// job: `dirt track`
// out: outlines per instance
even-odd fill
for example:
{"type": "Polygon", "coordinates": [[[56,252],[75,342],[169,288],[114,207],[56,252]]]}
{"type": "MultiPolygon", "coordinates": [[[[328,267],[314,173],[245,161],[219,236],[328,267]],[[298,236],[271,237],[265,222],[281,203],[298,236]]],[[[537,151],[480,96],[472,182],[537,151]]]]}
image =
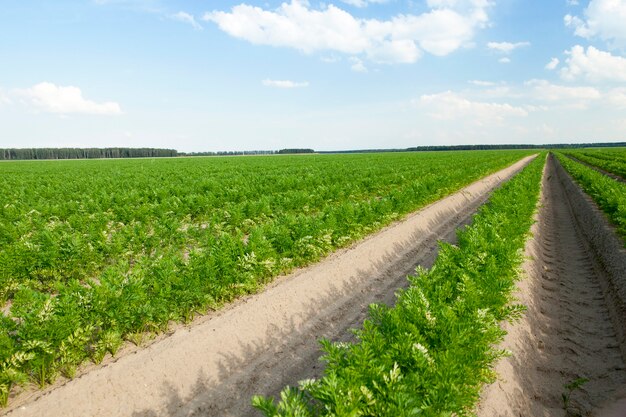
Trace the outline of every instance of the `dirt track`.
{"type": "Polygon", "coordinates": [[[528,306],[528,312],[519,324],[505,325],[508,334],[502,347],[512,350],[512,356],[500,362],[496,369],[500,380],[487,388],[482,395],[479,417],[508,416],[601,416],[626,417],[626,404],[619,405],[615,415],[602,408],[613,405],[621,398],[626,399],[626,369],[622,350],[624,346],[620,326],[624,325],[624,316],[615,297],[619,285],[624,290],[626,259],[622,243],[615,238],[603,217],[573,183],[567,174],[551,160],[548,164],[544,176],[541,206],[533,232],[535,237],[527,246],[527,254],[530,258],[525,264],[526,278],[520,283],[518,295],[521,302],[528,306]],[[572,391],[566,408],[561,394],[569,392],[563,387],[579,378],[589,379],[580,388],[572,391]]]}
{"type": "Polygon", "coordinates": [[[262,293],[242,300],[226,310],[203,319],[189,328],[183,328],[144,349],[128,354],[105,366],[96,368],[63,385],[49,390],[36,398],[14,402],[10,416],[108,416],[238,416],[254,414],[249,401],[253,394],[276,394],[286,384],[295,384],[301,379],[317,376],[320,371],[318,338],[325,337],[336,341],[350,338],[350,329],[358,326],[365,317],[368,305],[373,302],[393,302],[395,290],[406,285],[406,275],[411,273],[418,264],[429,268],[435,258],[438,240],[452,240],[457,227],[467,223],[473,213],[487,198],[491,190],[523,167],[532,158],[526,158],[512,166],[473,184],[461,191],[435,203],[346,250],[339,251],[317,264],[277,280],[262,293]]]}

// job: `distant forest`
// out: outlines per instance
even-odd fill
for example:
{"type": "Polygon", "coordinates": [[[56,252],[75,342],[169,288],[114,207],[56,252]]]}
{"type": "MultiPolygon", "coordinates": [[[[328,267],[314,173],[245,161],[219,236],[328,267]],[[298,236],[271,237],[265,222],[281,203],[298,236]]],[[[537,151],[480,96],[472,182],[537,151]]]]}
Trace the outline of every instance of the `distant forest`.
{"type": "Polygon", "coordinates": [[[589,147],[626,147],[626,141],[616,143],[592,143],[570,144],[554,144],[532,145],[526,144],[498,145],[467,145],[447,146],[439,145],[414,147],[399,149],[377,149],[330,151],[317,151],[307,148],[296,148],[282,149],[277,151],[271,150],[238,151],[198,152],[184,153],[172,149],[146,148],[6,148],[0,148],[0,160],[34,160],[79,159],[118,158],[144,158],[167,157],[220,156],[251,155],[296,154],[309,154],[314,153],[327,154],[350,153],[397,152],[472,150],[523,149],[584,148],[589,147]]]}
{"type": "Polygon", "coordinates": [[[0,149],[0,160],[38,160],[61,159],[86,159],[109,158],[130,158],[153,157],[173,157],[178,156],[178,152],[173,149],[141,148],[30,148],[0,149]]]}
{"type": "Polygon", "coordinates": [[[409,152],[432,151],[476,150],[496,150],[500,149],[504,150],[517,149],[553,149],[576,148],[603,147],[626,147],[626,142],[618,142],[616,143],[591,143],[569,144],[543,144],[539,145],[527,144],[474,145],[442,145],[422,146],[398,149],[376,149],[356,150],[334,151],[321,151],[317,153],[364,153],[387,152],[409,152]]]}

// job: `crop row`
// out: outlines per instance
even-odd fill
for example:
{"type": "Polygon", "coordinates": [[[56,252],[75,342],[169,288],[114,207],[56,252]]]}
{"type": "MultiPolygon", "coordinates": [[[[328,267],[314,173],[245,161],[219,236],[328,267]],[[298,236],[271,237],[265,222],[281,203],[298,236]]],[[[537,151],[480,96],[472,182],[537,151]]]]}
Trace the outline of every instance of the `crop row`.
{"type": "Polygon", "coordinates": [[[523,258],[523,252],[538,201],[544,157],[540,156],[519,174],[494,193],[487,204],[480,209],[471,226],[458,232],[458,245],[442,244],[435,265],[428,271],[418,271],[407,290],[399,291],[396,306],[373,305],[361,330],[356,331],[357,341],[353,343],[334,343],[323,341],[325,372],[321,379],[304,381],[296,388],[285,388],[278,403],[271,398],[255,397],[252,404],[268,417],[287,416],[431,416],[472,415],[482,384],[494,379],[492,368],[495,361],[506,353],[494,346],[504,337],[499,322],[518,318],[525,308],[514,303],[512,295],[523,258]]]}
{"type": "Polygon", "coordinates": [[[618,176],[622,178],[626,179],[626,149],[620,148],[612,148],[610,149],[596,149],[572,150],[562,151],[562,154],[572,156],[577,159],[591,165],[618,176]]]}
{"type": "Polygon", "coordinates": [[[557,152],[558,159],[563,166],[581,187],[596,203],[606,214],[617,230],[617,232],[624,240],[626,246],[626,184],[615,180],[603,174],[572,160],[557,152]]]}
{"type": "Polygon", "coordinates": [[[15,386],[28,381],[44,386],[61,374],[71,378],[85,359],[100,363],[107,354],[114,354],[125,339],[140,344],[146,336],[163,331],[170,321],[190,321],[196,312],[214,308],[241,294],[252,292],[276,275],[311,262],[409,212],[442,197],[483,176],[509,165],[527,152],[489,152],[321,156],[102,161],[15,162],[0,164],[0,330],[0,403],[6,403],[15,386]]]}

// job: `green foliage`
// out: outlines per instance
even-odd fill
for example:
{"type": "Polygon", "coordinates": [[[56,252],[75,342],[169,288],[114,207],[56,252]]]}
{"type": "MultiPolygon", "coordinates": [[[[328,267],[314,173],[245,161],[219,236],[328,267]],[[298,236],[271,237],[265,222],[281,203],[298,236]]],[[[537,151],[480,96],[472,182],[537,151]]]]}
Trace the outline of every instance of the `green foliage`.
{"type": "Polygon", "coordinates": [[[277,404],[273,399],[254,397],[252,405],[269,416],[470,416],[482,385],[495,379],[492,367],[497,359],[508,353],[494,347],[505,335],[498,323],[519,317],[523,308],[514,304],[512,295],[538,200],[544,157],[539,157],[518,175],[494,193],[489,201],[474,218],[472,225],[458,233],[459,245],[442,244],[436,263],[429,271],[418,270],[407,290],[399,291],[396,306],[371,305],[368,319],[357,333],[358,341],[350,344],[322,341],[327,366],[322,379],[304,381],[296,388],[285,388],[277,404]]]}
{"type": "Polygon", "coordinates": [[[196,313],[214,309],[240,295],[256,291],[275,276],[310,263],[401,217],[529,154],[525,151],[493,151],[347,155],[313,155],[242,158],[199,158],[90,161],[7,162],[0,164],[0,303],[6,306],[0,322],[0,357],[4,373],[0,385],[4,399],[24,377],[42,387],[61,374],[71,378],[84,360],[102,361],[108,352],[113,356],[125,339],[140,345],[149,335],[164,331],[171,321],[191,321],[196,313]]]}
{"type": "Polygon", "coordinates": [[[623,238],[626,246],[626,184],[615,180],[592,169],[570,159],[556,152],[559,161],[581,187],[598,205],[606,214],[610,220],[615,226],[619,235],[623,238]]]}
{"type": "Polygon", "coordinates": [[[564,154],[572,156],[582,161],[606,171],[626,179],[626,148],[606,148],[604,149],[587,149],[560,151],[564,154]]]}
{"type": "Polygon", "coordinates": [[[589,382],[589,379],[580,377],[574,380],[569,383],[564,385],[565,390],[562,394],[563,408],[568,416],[582,416],[582,413],[578,410],[573,408],[570,403],[571,401],[571,396],[573,392],[582,387],[585,383],[589,382]]]}

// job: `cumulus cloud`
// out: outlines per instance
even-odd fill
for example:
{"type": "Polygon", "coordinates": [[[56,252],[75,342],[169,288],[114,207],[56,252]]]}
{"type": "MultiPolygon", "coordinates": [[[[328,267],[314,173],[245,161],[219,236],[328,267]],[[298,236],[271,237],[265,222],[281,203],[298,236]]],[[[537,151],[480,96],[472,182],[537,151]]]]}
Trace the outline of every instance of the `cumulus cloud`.
{"type": "Polygon", "coordinates": [[[584,12],[584,18],[567,14],[564,18],[564,23],[569,27],[573,27],[575,35],[588,39],[594,37],[613,43],[620,46],[626,46],[626,5],[626,1],[622,0],[591,0],[584,12]]]}
{"type": "Polygon", "coordinates": [[[549,102],[567,107],[582,109],[587,108],[591,102],[601,99],[603,95],[599,90],[593,87],[583,86],[565,86],[553,84],[545,80],[535,80],[526,81],[525,85],[531,88],[530,97],[540,101],[549,102]]]}
{"type": "Polygon", "coordinates": [[[488,42],[487,45],[488,48],[503,53],[508,54],[512,52],[516,49],[523,47],[530,46],[530,42],[525,41],[523,42],[518,42],[514,43],[508,42],[488,42]]]}
{"type": "Polygon", "coordinates": [[[342,2],[355,7],[361,8],[366,7],[370,4],[381,4],[386,3],[390,0],[341,0],[342,2]]]}
{"type": "Polygon", "coordinates": [[[368,71],[367,67],[364,64],[362,60],[356,57],[351,57],[350,59],[351,63],[352,61],[351,70],[355,72],[367,73],[368,71]]]}
{"type": "Polygon", "coordinates": [[[610,103],[614,106],[622,109],[626,109],[626,88],[616,88],[609,91],[606,96],[609,103],[610,103]]]}
{"type": "Polygon", "coordinates": [[[586,51],[581,45],[577,45],[565,52],[568,56],[565,62],[566,66],[561,69],[560,74],[563,80],[572,81],[583,79],[592,82],[601,82],[605,81],[626,82],[626,58],[613,55],[611,53],[599,50],[592,46],[587,47],[586,51]]]}
{"type": "Polygon", "coordinates": [[[277,9],[269,10],[245,4],[234,6],[230,12],[215,11],[204,14],[203,20],[214,22],[222,30],[232,36],[255,44],[294,48],[305,53],[324,51],[334,51],[354,56],[361,55],[372,61],[382,63],[412,63],[417,61],[424,52],[440,56],[448,55],[471,41],[476,31],[488,23],[487,9],[491,3],[485,0],[428,0],[429,11],[418,15],[401,14],[386,20],[357,18],[341,8],[331,5],[318,10],[313,8],[304,0],[293,0],[289,3],[283,3],[277,9]]]}
{"type": "Polygon", "coordinates": [[[554,57],[546,64],[545,69],[549,70],[553,70],[556,69],[560,62],[560,61],[558,58],[554,57]]]}
{"type": "Polygon", "coordinates": [[[498,60],[498,62],[499,62],[503,64],[507,64],[511,62],[511,59],[507,57],[503,57],[498,60]]]}
{"type": "Polygon", "coordinates": [[[265,86],[279,88],[287,89],[298,88],[308,87],[310,83],[306,82],[297,82],[289,80],[276,80],[266,79],[261,82],[265,86]]]}
{"type": "Polygon", "coordinates": [[[19,90],[15,90],[15,95],[21,98],[28,104],[44,112],[62,114],[75,114],[114,115],[122,113],[119,103],[114,102],[105,102],[99,103],[94,101],[88,100],[83,97],[82,92],[78,87],[70,86],[58,86],[52,83],[46,82],[42,82],[27,89],[19,90]]]}
{"type": "Polygon", "coordinates": [[[171,18],[178,21],[191,25],[194,29],[198,30],[202,30],[203,29],[201,25],[197,22],[194,16],[188,13],[181,11],[177,13],[172,15],[171,18]]]}
{"type": "Polygon", "coordinates": [[[479,87],[472,90],[465,90],[462,95],[472,100],[486,101],[493,100],[521,103],[522,109],[529,111],[536,111],[554,109],[584,109],[592,107],[600,108],[608,104],[622,108],[626,103],[626,87],[608,88],[601,88],[585,85],[563,85],[555,84],[543,79],[532,79],[520,85],[498,84],[491,86],[487,83],[472,81],[470,83],[479,87]]]}
{"type": "Polygon", "coordinates": [[[497,83],[489,81],[477,80],[470,80],[469,83],[480,87],[492,87],[497,85],[497,83]]]}
{"type": "Polygon", "coordinates": [[[475,124],[481,125],[487,123],[500,123],[509,117],[524,117],[528,115],[528,111],[522,107],[518,107],[505,103],[505,104],[486,102],[472,101],[460,94],[450,91],[431,95],[423,95],[415,102],[418,106],[427,110],[430,117],[439,120],[449,120],[466,119],[475,124]]]}

